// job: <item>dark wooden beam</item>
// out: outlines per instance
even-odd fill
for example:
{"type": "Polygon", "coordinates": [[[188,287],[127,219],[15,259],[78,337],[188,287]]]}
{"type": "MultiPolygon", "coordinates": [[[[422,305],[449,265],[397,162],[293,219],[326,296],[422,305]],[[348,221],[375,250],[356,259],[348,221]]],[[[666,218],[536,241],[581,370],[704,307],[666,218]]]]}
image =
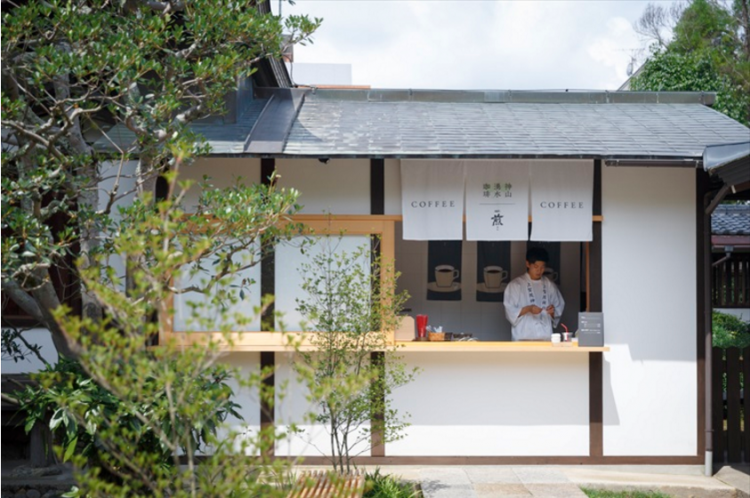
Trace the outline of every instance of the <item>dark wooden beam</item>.
{"type": "MultiPolygon", "coordinates": [[[[373,215],[384,215],[385,189],[384,159],[370,159],[370,210],[373,215]]],[[[374,394],[377,398],[377,409],[373,411],[371,423],[372,427],[371,440],[371,457],[386,457],[385,447],[384,434],[382,429],[385,418],[384,408],[385,396],[381,389],[374,394]]],[[[372,352],[371,361],[381,372],[384,376],[385,361],[384,352],[372,352]]],[[[374,261],[380,254],[380,246],[377,240],[373,240],[372,256],[374,261]]]]}
{"type": "MultiPolygon", "coordinates": [[[[263,388],[270,396],[261,396],[260,411],[260,419],[261,431],[268,431],[269,433],[274,430],[275,418],[275,375],[274,371],[275,367],[275,352],[260,352],[260,366],[262,374],[265,374],[262,380],[263,388]]],[[[274,437],[269,436],[264,444],[264,456],[269,457],[273,457],[275,453],[274,442],[274,437]]]]}
{"type": "MultiPolygon", "coordinates": [[[[603,353],[589,353],[589,433],[590,443],[589,456],[594,457],[603,457],[603,353]]],[[[593,239],[589,246],[589,282],[590,286],[588,300],[590,312],[602,312],[602,223],[593,223],[593,239]]],[[[602,215],[602,165],[600,160],[594,160],[594,182],[593,215],[602,215]]]]}

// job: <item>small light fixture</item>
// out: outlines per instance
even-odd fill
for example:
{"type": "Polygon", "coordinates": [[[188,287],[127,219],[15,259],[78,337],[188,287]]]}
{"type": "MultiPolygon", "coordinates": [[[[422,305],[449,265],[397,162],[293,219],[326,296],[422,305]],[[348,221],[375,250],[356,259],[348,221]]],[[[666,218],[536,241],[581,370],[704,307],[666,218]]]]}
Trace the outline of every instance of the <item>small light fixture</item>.
{"type": "Polygon", "coordinates": [[[323,164],[327,164],[330,162],[330,158],[326,157],[320,157],[322,158],[318,158],[318,161],[323,164]]]}

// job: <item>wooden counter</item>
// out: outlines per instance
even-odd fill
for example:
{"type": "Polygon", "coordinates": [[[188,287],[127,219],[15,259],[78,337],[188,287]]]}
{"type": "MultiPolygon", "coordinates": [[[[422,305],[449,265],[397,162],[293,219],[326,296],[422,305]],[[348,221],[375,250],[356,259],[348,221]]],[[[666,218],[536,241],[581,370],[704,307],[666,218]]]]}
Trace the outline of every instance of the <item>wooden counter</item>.
{"type": "Polygon", "coordinates": [[[528,341],[518,342],[468,341],[450,341],[448,342],[397,342],[400,351],[405,352],[509,352],[559,353],[580,353],[603,352],[609,351],[609,347],[580,347],[576,344],[568,346],[554,345],[549,342],[536,342],[528,341]]]}
{"type": "MultiPolygon", "coordinates": [[[[226,336],[217,332],[210,333],[192,332],[194,333],[174,333],[170,335],[178,345],[199,344],[209,340],[215,341],[220,345],[219,350],[230,352],[289,352],[294,351],[294,347],[290,346],[290,341],[298,343],[301,351],[310,351],[316,349],[308,342],[307,333],[297,332],[280,333],[276,332],[248,332],[226,336]],[[225,339],[230,339],[229,344],[225,339]]],[[[430,342],[412,342],[396,342],[399,352],[486,352],[511,353],[515,352],[532,353],[558,353],[562,354],[604,352],[610,351],[608,347],[554,346],[549,342],[466,341],[430,342]]]]}

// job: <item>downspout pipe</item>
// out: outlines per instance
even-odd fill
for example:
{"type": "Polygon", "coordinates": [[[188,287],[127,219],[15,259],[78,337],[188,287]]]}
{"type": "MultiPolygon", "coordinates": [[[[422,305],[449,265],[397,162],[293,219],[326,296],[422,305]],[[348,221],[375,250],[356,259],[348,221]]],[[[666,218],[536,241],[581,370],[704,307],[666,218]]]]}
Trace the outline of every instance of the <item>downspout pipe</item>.
{"type": "Polygon", "coordinates": [[[703,301],[704,311],[704,348],[705,352],[704,367],[705,412],[705,447],[704,472],[707,477],[713,476],[713,459],[712,400],[712,310],[711,293],[711,252],[712,248],[711,239],[711,215],[729,191],[729,186],[725,185],[718,191],[712,191],[705,193],[703,201],[704,211],[703,238],[702,242],[703,246],[704,297],[703,301]]]}

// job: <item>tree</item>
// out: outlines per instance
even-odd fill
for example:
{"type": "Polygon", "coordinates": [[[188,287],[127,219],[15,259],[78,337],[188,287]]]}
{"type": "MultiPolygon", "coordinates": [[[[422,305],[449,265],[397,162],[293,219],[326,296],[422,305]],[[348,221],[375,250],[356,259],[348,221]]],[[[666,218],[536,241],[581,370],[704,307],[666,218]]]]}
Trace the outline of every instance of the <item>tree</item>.
{"type": "Polygon", "coordinates": [[[399,313],[409,296],[407,292],[396,293],[397,274],[391,264],[384,265],[379,257],[371,264],[369,247],[363,247],[350,254],[337,249],[336,237],[322,237],[322,251],[299,269],[303,276],[302,289],[308,296],[297,301],[299,311],[315,332],[309,334],[309,341],[315,350],[299,352],[302,362],[295,363],[295,368],[306,382],[311,399],[319,409],[313,421],[325,424],[330,437],[331,460],[335,470],[349,472],[354,457],[371,448],[374,434],[380,433],[384,444],[401,438],[406,427],[406,414],[399,414],[392,404],[391,395],[393,390],[411,382],[417,374],[417,369],[407,369],[395,346],[389,341],[388,332],[396,329],[400,320],[399,313]]]}
{"type": "MultiPolygon", "coordinates": [[[[76,464],[78,496],[145,496],[166,497],[283,496],[287,493],[273,484],[273,476],[286,476],[292,462],[272,461],[266,450],[284,435],[272,427],[254,431],[224,425],[230,415],[238,416],[229,378],[266,401],[274,398],[273,388],[264,386],[263,377],[270,372],[259,372],[243,377],[240,372],[218,361],[221,355],[220,343],[207,340],[184,344],[173,340],[147,349],[148,338],[162,331],[169,320],[151,321],[152,302],[160,303],[159,313],[169,315],[170,286],[164,284],[196,271],[193,263],[202,256],[207,244],[172,234],[185,223],[185,215],[171,199],[152,204],[138,199],[130,209],[129,222],[112,241],[112,251],[128,256],[127,261],[149,260],[152,264],[132,267],[132,290],[102,280],[97,267],[107,255],[97,254],[94,264],[81,271],[82,280],[106,311],[103,321],[71,314],[64,306],[52,312],[60,327],[79,347],[77,362],[65,359],[37,376],[39,387],[29,388],[22,396],[23,404],[30,414],[29,423],[45,419],[47,408],[51,413],[50,427],[56,431],[59,456],[76,464]],[[200,450],[210,454],[200,458],[200,450]]],[[[224,339],[229,343],[229,329],[249,322],[253,316],[226,312],[240,297],[229,288],[230,280],[224,276],[217,282],[210,302],[190,305],[191,319],[205,325],[207,319],[206,308],[224,310],[210,325],[226,333],[224,339]]]]}
{"type": "Polygon", "coordinates": [[[715,0],[692,0],[681,10],[672,10],[670,16],[664,7],[649,5],[637,25],[638,31],[655,41],[650,59],[646,61],[640,74],[634,77],[630,85],[633,90],[668,91],[709,91],[718,93],[715,109],[746,125],[750,125],[750,20],[748,12],[750,0],[735,0],[731,8],[715,0]],[[662,33],[669,26],[670,20],[675,23],[672,27],[672,39],[667,42],[662,33]]]}
{"type": "MultiPolygon", "coordinates": [[[[83,270],[87,270],[121,230],[115,206],[134,192],[124,191],[120,164],[137,159],[136,190],[142,200],[153,203],[156,178],[208,149],[188,125],[206,116],[224,113],[224,96],[236,86],[239,78],[250,76],[259,60],[280,55],[283,42],[306,43],[321,21],[293,15],[285,20],[259,11],[255,1],[207,0],[88,0],[50,1],[30,0],[26,2],[3,2],[2,35],[2,229],[2,293],[51,332],[58,352],[73,356],[70,339],[52,315],[63,300],[53,284],[53,270],[76,259],[83,270]],[[121,147],[110,132],[124,125],[134,137],[131,144],[121,147]],[[91,141],[101,136],[111,141],[116,152],[104,154],[92,148],[91,141]],[[113,187],[101,192],[105,177],[114,176],[113,187]]],[[[273,225],[279,212],[266,219],[270,205],[235,219],[223,229],[213,229],[214,240],[197,259],[230,257],[242,249],[234,243],[231,223],[251,223],[254,237],[273,225]]],[[[95,322],[103,320],[102,307],[86,285],[79,286],[83,314],[95,322]]],[[[210,223],[194,219],[197,229],[212,230],[210,223]]],[[[218,272],[207,283],[207,289],[223,276],[218,272]]],[[[214,205],[206,205],[212,214],[222,201],[215,199],[214,205]]]]}

